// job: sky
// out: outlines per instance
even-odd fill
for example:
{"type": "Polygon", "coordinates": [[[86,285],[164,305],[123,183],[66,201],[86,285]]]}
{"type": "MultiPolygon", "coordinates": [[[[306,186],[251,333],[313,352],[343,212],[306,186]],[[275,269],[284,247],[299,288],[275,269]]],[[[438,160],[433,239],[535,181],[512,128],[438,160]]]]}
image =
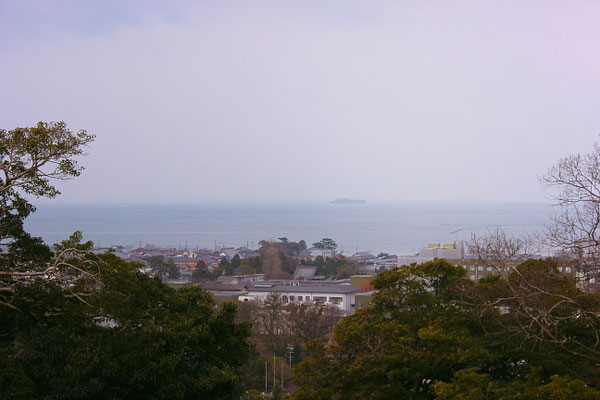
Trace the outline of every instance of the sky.
{"type": "Polygon", "coordinates": [[[87,169],[76,180],[60,184],[62,203],[177,203],[293,201],[328,201],[340,196],[376,202],[417,201],[479,201],[532,202],[545,201],[538,180],[548,167],[568,154],[590,152],[600,132],[600,1],[398,1],[308,0],[302,1],[0,0],[0,128],[9,129],[42,121],[65,121],[72,130],[84,129],[98,136],[80,163],[87,169]]]}

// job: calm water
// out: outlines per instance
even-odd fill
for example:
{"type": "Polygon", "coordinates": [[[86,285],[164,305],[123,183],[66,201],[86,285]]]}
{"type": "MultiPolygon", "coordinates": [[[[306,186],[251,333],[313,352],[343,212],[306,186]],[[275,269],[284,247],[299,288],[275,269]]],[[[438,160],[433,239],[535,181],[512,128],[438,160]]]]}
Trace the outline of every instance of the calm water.
{"type": "Polygon", "coordinates": [[[119,244],[133,246],[148,244],[169,247],[210,248],[217,246],[236,246],[247,245],[256,249],[258,241],[286,236],[292,241],[305,240],[308,245],[324,237],[333,237],[345,254],[361,251],[386,252],[401,254],[411,254],[430,242],[446,242],[458,239],[469,239],[472,232],[481,233],[499,226],[510,233],[539,230],[547,221],[551,210],[549,206],[542,204],[442,203],[417,204],[323,204],[240,205],[156,206],[84,206],[40,204],[36,213],[27,220],[26,229],[52,243],[62,240],[76,230],[83,231],[85,238],[103,246],[119,244]]]}

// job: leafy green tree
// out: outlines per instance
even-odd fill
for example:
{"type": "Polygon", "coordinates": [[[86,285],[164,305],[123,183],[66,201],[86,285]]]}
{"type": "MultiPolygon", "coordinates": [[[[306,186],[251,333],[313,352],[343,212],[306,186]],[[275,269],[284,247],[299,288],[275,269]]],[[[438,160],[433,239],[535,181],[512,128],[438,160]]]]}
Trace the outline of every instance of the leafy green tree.
{"type": "Polygon", "coordinates": [[[169,259],[166,264],[167,272],[169,280],[170,279],[177,279],[180,277],[180,273],[179,269],[172,259],[169,259]]]}
{"type": "Polygon", "coordinates": [[[205,260],[200,260],[196,265],[195,269],[192,273],[192,282],[197,282],[201,280],[202,279],[207,279],[211,278],[212,275],[208,268],[207,264],[203,261],[205,260]]]}
{"type": "Polygon", "coordinates": [[[241,266],[241,259],[239,255],[237,254],[235,254],[232,259],[231,262],[231,267],[232,271],[241,266]]]}
{"type": "Polygon", "coordinates": [[[220,274],[224,274],[228,276],[234,275],[233,274],[234,268],[231,262],[229,261],[224,257],[220,260],[219,266],[219,270],[220,274]]]}
{"type": "Polygon", "coordinates": [[[329,344],[316,341],[309,343],[310,358],[295,367],[296,383],[300,386],[293,399],[345,398],[350,399],[379,398],[428,399],[444,395],[449,398],[458,393],[465,398],[497,398],[499,390],[518,386],[534,368],[540,368],[540,379],[535,387],[548,385],[554,379],[580,380],[587,386],[598,384],[598,364],[593,357],[583,357],[576,346],[589,345],[595,329],[593,316],[595,301],[576,289],[575,282],[547,272],[551,265],[532,262],[524,264],[507,280],[497,277],[485,279],[476,284],[466,278],[466,271],[443,260],[436,260],[420,265],[403,266],[380,274],[372,283],[376,290],[371,306],[343,319],[336,327],[329,344]],[[531,322],[531,312],[537,318],[550,318],[558,323],[554,330],[523,327],[522,322],[531,322]],[[569,343],[555,343],[537,338],[544,332],[570,334],[569,343]],[[540,296],[540,289],[560,287],[564,297],[555,296],[557,290],[548,291],[546,296],[540,296]],[[516,298],[510,296],[509,284],[515,287],[523,285],[516,298]],[[537,292],[525,285],[522,276],[532,285],[539,284],[537,292]],[[456,371],[468,371],[457,377],[456,371]],[[574,297],[578,303],[570,303],[574,297]]]}
{"type": "MultiPolygon", "coordinates": [[[[36,209],[24,196],[47,197],[54,197],[60,193],[50,182],[54,180],[68,180],[80,175],[83,168],[78,165],[76,158],[84,154],[84,148],[94,140],[94,136],[82,130],[76,133],[69,130],[64,122],[50,123],[39,122],[36,126],[10,130],[0,129],[0,244],[9,250],[0,255],[0,306],[11,307],[11,299],[16,279],[22,282],[39,274],[44,274],[52,259],[53,254],[40,238],[33,237],[23,229],[23,221],[36,209]]],[[[53,273],[58,269],[46,272],[53,273]]]]}
{"type": "Polygon", "coordinates": [[[317,256],[314,261],[314,265],[317,266],[317,273],[326,277],[339,278],[347,278],[356,273],[356,267],[345,257],[341,255],[335,255],[337,256],[325,258],[321,256],[317,256]]]}
{"type": "Polygon", "coordinates": [[[152,256],[148,261],[150,266],[156,275],[163,277],[167,274],[167,266],[164,261],[162,257],[158,256],[152,256]]]}
{"type": "Polygon", "coordinates": [[[587,385],[583,381],[566,376],[553,375],[547,381],[542,378],[543,372],[538,368],[534,368],[526,377],[507,382],[492,380],[488,374],[478,373],[474,367],[456,372],[450,383],[438,382],[433,385],[437,400],[481,400],[485,399],[506,400],[550,399],[555,400],[600,400],[600,391],[587,385]]]}
{"type": "Polygon", "coordinates": [[[329,238],[324,238],[319,241],[314,243],[313,242],[313,247],[319,249],[323,249],[336,250],[337,248],[337,244],[333,239],[329,238]]]}
{"type": "Polygon", "coordinates": [[[61,123],[40,123],[34,128],[20,128],[10,131],[0,130],[0,207],[0,239],[8,248],[0,257],[0,399],[39,398],[52,399],[111,398],[151,399],[172,398],[239,399],[243,393],[239,368],[249,356],[251,349],[246,339],[251,331],[248,323],[235,323],[236,307],[228,302],[217,311],[210,295],[197,287],[176,291],[163,284],[158,277],[152,278],[139,272],[140,264],[126,262],[110,253],[99,255],[91,253],[92,242],[81,243],[82,234],[78,232],[52,249],[23,230],[23,220],[35,209],[23,195],[54,197],[58,192],[50,180],[64,180],[78,176],[81,171],[74,158],[83,154],[82,148],[94,139],[83,130],[74,135],[61,123]]]}
{"type": "Polygon", "coordinates": [[[229,302],[216,312],[211,296],[197,287],[175,291],[164,284],[137,271],[138,265],[125,262],[109,253],[94,259],[100,278],[95,291],[85,298],[85,303],[64,293],[66,289],[55,283],[40,278],[30,285],[18,289],[15,302],[21,313],[5,308],[1,313],[2,367],[0,371],[0,398],[17,398],[25,392],[33,398],[63,399],[92,398],[239,398],[242,392],[242,377],[238,370],[252,351],[244,339],[250,334],[250,325],[234,323],[236,308],[229,302]]]}

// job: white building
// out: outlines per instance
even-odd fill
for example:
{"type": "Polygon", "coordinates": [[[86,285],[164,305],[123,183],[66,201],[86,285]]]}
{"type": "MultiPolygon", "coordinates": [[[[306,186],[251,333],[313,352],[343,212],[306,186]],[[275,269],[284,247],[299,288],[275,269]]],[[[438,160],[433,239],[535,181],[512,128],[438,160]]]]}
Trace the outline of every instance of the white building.
{"type": "Polygon", "coordinates": [[[329,249],[325,249],[315,248],[313,247],[308,249],[300,251],[300,256],[308,256],[314,259],[315,258],[320,256],[324,258],[331,258],[335,256],[336,254],[335,250],[329,249]]]}
{"type": "Polygon", "coordinates": [[[296,282],[277,283],[273,282],[252,283],[246,290],[246,294],[239,297],[239,301],[246,301],[258,299],[265,300],[268,295],[273,294],[279,294],[285,304],[292,303],[302,304],[303,303],[312,303],[337,306],[348,315],[353,314],[355,309],[354,305],[355,295],[359,292],[360,288],[347,284],[308,284],[296,282]]]}

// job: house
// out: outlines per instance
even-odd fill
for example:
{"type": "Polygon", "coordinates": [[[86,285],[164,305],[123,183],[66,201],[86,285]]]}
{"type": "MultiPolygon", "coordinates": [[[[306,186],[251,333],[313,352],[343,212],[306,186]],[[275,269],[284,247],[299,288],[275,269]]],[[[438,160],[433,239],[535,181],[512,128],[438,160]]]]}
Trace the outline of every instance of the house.
{"type": "Polygon", "coordinates": [[[221,248],[221,250],[219,252],[219,257],[221,258],[225,258],[229,261],[231,261],[233,257],[234,257],[236,253],[236,249],[234,247],[231,247],[227,248],[221,248]]]}
{"type": "Polygon", "coordinates": [[[239,247],[241,248],[236,249],[236,254],[238,254],[242,259],[250,257],[256,256],[256,251],[252,250],[245,246],[239,247]]]}
{"type": "Polygon", "coordinates": [[[398,256],[396,255],[386,255],[381,257],[377,257],[375,264],[378,267],[383,267],[386,269],[390,269],[398,266],[398,256]]]}
{"type": "Polygon", "coordinates": [[[299,266],[301,267],[297,267],[293,275],[292,280],[310,280],[314,278],[317,272],[317,267],[311,266],[299,266]]]}
{"type": "Polygon", "coordinates": [[[376,258],[377,257],[367,252],[358,252],[353,255],[349,258],[351,262],[353,262],[360,265],[370,265],[375,264],[376,258]]]}

